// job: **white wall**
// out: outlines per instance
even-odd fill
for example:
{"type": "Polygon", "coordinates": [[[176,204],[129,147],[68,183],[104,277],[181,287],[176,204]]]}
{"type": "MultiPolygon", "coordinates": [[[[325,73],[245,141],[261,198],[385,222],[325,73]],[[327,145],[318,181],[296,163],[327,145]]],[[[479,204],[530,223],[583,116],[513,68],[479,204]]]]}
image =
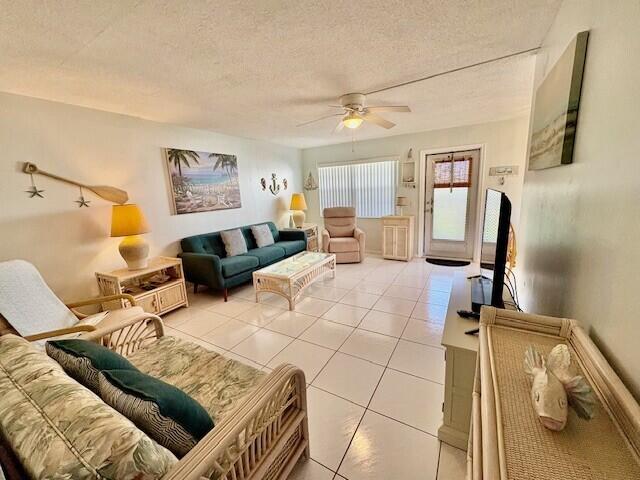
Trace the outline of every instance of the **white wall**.
{"type": "Polygon", "coordinates": [[[565,0],[552,27],[545,38],[536,69],[536,86],[541,81],[571,40],[579,31],[590,30],[574,154],[574,164],[546,170],[527,172],[524,183],[520,266],[523,271],[520,278],[521,301],[527,311],[576,318],[589,328],[593,338],[635,394],[640,400],[640,350],[637,345],[640,335],[638,275],[640,270],[640,137],[638,127],[640,67],[640,2],[633,0],[606,2],[595,0],[565,0]]]}
{"type": "Polygon", "coordinates": [[[120,238],[109,238],[111,205],[87,192],[91,207],[80,209],[74,202],[80,194],[77,188],[39,176],[35,177],[38,187],[45,189],[45,198],[30,199],[24,191],[30,186],[29,176],[21,172],[21,162],[29,161],[48,171],[91,184],[113,185],[128,191],[131,202],[140,204],[153,230],[147,236],[152,255],[165,254],[173,255],[180,250],[177,241],[186,236],[272,219],[282,226],[288,226],[290,193],[301,190],[300,150],[257,141],[152,122],[130,117],[19,96],[0,93],[0,259],[23,258],[34,263],[57,294],[68,301],[97,293],[94,271],[123,267],[117,248],[120,238]],[[235,154],[238,158],[242,203],[241,209],[172,216],[163,146],[235,154]],[[289,180],[289,190],[276,197],[260,189],[259,178],[269,178],[272,172],[289,180]]]}
{"type": "MultiPolygon", "coordinates": [[[[480,191],[484,192],[485,188],[493,188],[504,191],[512,201],[513,206],[512,219],[517,231],[518,220],[520,213],[520,201],[523,178],[529,119],[525,117],[520,117],[511,120],[403,135],[371,140],[356,142],[353,153],[351,143],[320,147],[302,150],[302,155],[305,178],[311,170],[317,180],[316,164],[339,162],[385,155],[399,155],[402,161],[406,160],[407,151],[412,148],[418,177],[418,163],[421,150],[444,149],[461,146],[483,144],[484,162],[481,178],[480,191]],[[488,177],[489,167],[499,165],[519,165],[519,176],[506,177],[505,185],[500,186],[496,177],[488,177]]],[[[380,219],[358,219],[358,225],[367,233],[367,251],[380,252],[382,248],[382,229],[380,219]]],[[[318,191],[305,192],[309,209],[307,213],[308,221],[322,223],[319,207],[318,191]]],[[[416,231],[417,229],[418,199],[419,188],[408,189],[401,187],[398,194],[408,196],[410,200],[410,207],[404,209],[404,213],[416,215],[416,231]]],[[[475,254],[479,255],[478,249],[479,233],[476,240],[475,254]]],[[[480,205],[485,201],[481,198],[480,205]]]]}

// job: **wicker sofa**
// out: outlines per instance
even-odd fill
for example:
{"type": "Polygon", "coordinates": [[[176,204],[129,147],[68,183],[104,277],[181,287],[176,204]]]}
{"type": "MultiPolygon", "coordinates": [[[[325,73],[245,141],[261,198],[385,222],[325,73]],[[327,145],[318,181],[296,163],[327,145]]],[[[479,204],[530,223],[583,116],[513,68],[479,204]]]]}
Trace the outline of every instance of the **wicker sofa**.
{"type": "Polygon", "coordinates": [[[181,388],[199,402],[212,416],[216,425],[195,447],[179,460],[148,437],[118,412],[113,411],[96,395],[67,376],[61,368],[43,352],[15,335],[0,336],[0,409],[1,459],[8,478],[106,478],[166,479],[285,480],[300,457],[308,457],[308,438],[304,373],[295,366],[284,364],[267,374],[181,339],[165,336],[162,320],[156,318],[131,320],[85,334],[83,338],[97,342],[123,355],[140,370],[181,388]],[[81,397],[80,408],[74,407],[81,397]]]}

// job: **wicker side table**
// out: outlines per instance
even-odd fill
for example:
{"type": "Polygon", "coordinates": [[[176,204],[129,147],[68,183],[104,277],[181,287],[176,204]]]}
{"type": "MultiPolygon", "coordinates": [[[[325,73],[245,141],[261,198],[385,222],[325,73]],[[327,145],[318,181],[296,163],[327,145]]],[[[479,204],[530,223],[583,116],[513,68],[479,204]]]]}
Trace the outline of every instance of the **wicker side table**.
{"type": "Polygon", "coordinates": [[[307,237],[307,251],[318,252],[319,250],[319,244],[318,225],[313,223],[304,223],[300,229],[294,228],[288,228],[284,230],[302,230],[306,233],[307,237]]]}
{"type": "MultiPolygon", "coordinates": [[[[137,270],[120,269],[109,272],[96,272],[96,277],[101,295],[110,295],[122,293],[132,294],[138,305],[148,312],[159,316],[182,306],[188,306],[185,282],[181,259],[169,257],[158,257],[150,260],[148,268],[137,270]]],[[[102,305],[103,310],[125,307],[124,300],[117,300],[115,304],[111,302],[102,305]]]]}

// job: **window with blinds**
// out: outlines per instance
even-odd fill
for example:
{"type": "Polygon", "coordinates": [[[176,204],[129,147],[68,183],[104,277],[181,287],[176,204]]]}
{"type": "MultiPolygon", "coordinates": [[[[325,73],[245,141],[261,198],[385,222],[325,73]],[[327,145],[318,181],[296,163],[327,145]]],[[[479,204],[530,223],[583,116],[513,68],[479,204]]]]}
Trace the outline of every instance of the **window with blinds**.
{"type": "Polygon", "coordinates": [[[335,166],[322,167],[318,168],[320,209],[342,206],[355,206],[357,218],[377,218],[394,213],[397,179],[398,161],[380,161],[379,162],[359,163],[335,166]]]}
{"type": "Polygon", "coordinates": [[[450,156],[449,158],[435,161],[433,162],[434,174],[434,188],[447,188],[451,189],[457,187],[471,187],[471,178],[472,156],[456,157],[450,156]]]}
{"type": "Polygon", "coordinates": [[[432,221],[431,235],[433,240],[446,241],[464,242],[467,236],[467,230],[469,199],[469,191],[471,183],[473,156],[466,154],[454,153],[438,156],[432,160],[433,176],[432,221]]]}

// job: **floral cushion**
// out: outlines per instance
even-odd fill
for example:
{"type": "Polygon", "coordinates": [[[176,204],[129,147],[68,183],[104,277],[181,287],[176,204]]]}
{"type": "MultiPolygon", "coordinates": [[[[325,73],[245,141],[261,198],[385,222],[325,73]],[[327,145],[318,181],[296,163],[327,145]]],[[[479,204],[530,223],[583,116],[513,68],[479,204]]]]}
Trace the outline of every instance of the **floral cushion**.
{"type": "Polygon", "coordinates": [[[262,381],[265,373],[234,360],[229,359],[217,353],[206,349],[194,343],[173,337],[166,336],[157,340],[130,356],[128,360],[141,371],[149,375],[162,380],[178,388],[202,405],[217,425],[247,395],[262,381]]]}
{"type": "Polygon", "coordinates": [[[105,478],[114,479],[153,479],[162,477],[178,460],[172,453],[152,440],[126,418],[104,403],[100,398],[68,376],[55,361],[20,337],[5,334],[0,340],[0,429],[30,477],[36,479],[64,478],[83,479],[105,478]]]}

